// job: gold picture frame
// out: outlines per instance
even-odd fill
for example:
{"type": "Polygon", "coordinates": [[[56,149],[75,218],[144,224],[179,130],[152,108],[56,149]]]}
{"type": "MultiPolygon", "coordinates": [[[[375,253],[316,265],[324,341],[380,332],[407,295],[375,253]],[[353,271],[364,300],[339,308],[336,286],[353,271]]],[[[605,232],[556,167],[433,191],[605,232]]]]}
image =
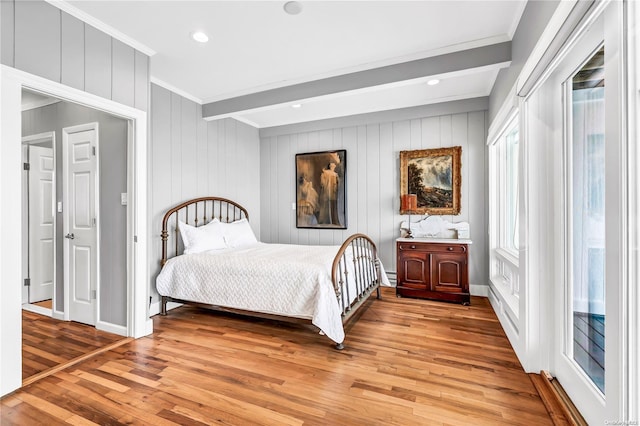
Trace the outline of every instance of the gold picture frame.
{"type": "Polygon", "coordinates": [[[404,210],[401,202],[400,214],[456,215],[460,214],[461,204],[461,157],[462,149],[459,145],[454,147],[404,151],[400,151],[400,196],[407,194],[417,194],[417,209],[410,211],[404,210]]]}

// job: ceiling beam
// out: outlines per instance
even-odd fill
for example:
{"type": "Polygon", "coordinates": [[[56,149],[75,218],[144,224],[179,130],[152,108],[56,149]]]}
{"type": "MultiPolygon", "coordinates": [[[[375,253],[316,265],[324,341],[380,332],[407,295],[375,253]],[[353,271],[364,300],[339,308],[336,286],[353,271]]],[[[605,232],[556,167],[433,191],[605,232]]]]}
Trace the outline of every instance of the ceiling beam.
{"type": "Polygon", "coordinates": [[[209,120],[235,113],[275,105],[376,86],[431,76],[435,76],[477,68],[491,66],[506,67],[510,65],[511,59],[511,41],[440,55],[336,76],[254,93],[204,104],[202,109],[204,118],[209,120]]]}

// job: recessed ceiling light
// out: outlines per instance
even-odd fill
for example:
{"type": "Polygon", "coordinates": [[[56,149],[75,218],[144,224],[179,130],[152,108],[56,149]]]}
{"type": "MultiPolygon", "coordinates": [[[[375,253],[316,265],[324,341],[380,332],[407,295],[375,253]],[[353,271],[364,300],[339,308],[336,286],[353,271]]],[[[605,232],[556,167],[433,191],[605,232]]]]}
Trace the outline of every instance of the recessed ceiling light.
{"type": "Polygon", "coordinates": [[[300,14],[302,10],[302,6],[299,2],[295,1],[289,1],[284,4],[283,8],[287,14],[294,15],[300,14]]]}
{"type": "Polygon", "coordinates": [[[207,35],[203,32],[199,31],[196,31],[191,33],[191,38],[195,41],[202,43],[206,43],[209,39],[207,35]]]}
{"type": "Polygon", "coordinates": [[[427,82],[427,84],[432,86],[435,85],[439,84],[440,80],[436,79],[432,79],[427,82]]]}
{"type": "Polygon", "coordinates": [[[296,103],[298,104],[292,104],[291,107],[294,108],[298,109],[302,107],[302,104],[296,103]]]}

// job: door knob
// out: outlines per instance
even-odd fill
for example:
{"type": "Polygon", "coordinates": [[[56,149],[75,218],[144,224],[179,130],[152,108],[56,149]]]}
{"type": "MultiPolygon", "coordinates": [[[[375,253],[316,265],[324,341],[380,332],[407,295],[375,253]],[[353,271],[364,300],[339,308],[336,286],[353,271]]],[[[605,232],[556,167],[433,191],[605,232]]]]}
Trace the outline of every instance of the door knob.
{"type": "Polygon", "coordinates": [[[76,236],[72,233],[65,235],[65,238],[70,239],[74,239],[75,237],[76,236]]]}

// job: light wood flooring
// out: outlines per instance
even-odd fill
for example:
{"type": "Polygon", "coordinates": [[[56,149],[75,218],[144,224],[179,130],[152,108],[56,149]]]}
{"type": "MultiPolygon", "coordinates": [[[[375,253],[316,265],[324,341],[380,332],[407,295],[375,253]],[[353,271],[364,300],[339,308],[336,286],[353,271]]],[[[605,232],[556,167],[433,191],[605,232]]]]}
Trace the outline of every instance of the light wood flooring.
{"type": "Polygon", "coordinates": [[[122,340],[122,336],[98,330],[94,327],[74,322],[56,320],[50,317],[22,310],[22,324],[23,332],[22,349],[23,363],[22,376],[23,380],[65,363],[106,346],[122,340]]]}
{"type": "Polygon", "coordinates": [[[167,317],[154,317],[154,335],[130,342],[32,384],[2,399],[0,421],[2,425],[108,424],[197,425],[207,424],[338,425],[544,425],[553,423],[528,376],[522,369],[487,300],[474,297],[470,306],[395,297],[394,290],[384,288],[382,300],[373,300],[358,321],[347,327],[346,350],[337,351],[326,337],[316,333],[308,326],[245,318],[185,307],[171,311],[167,317]]]}

